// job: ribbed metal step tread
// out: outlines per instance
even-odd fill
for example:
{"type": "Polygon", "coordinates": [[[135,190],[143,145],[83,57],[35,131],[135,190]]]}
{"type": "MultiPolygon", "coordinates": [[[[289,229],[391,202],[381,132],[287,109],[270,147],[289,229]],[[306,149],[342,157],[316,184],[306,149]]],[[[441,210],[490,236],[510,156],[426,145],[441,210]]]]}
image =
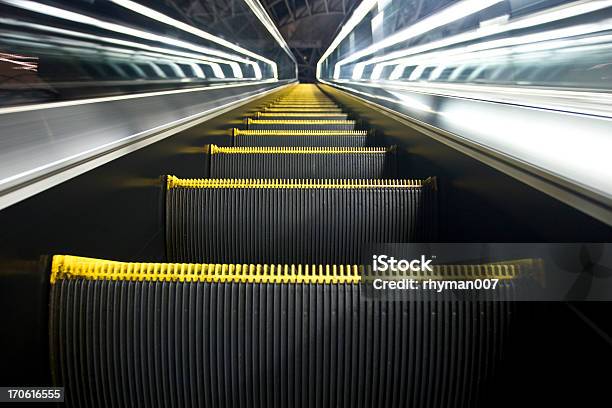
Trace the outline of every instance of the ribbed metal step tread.
{"type": "MultiPolygon", "coordinates": [[[[271,407],[384,407],[397,408],[409,406],[446,408],[475,405],[474,396],[483,378],[499,358],[501,337],[506,333],[513,311],[508,302],[477,302],[445,301],[444,295],[385,296],[377,298],[370,285],[360,284],[355,266],[302,266],[301,275],[293,265],[259,265],[138,264],[59,256],[53,257],[49,325],[51,368],[55,384],[66,387],[66,405],[70,407],[184,407],[211,406],[266,408],[271,407]]],[[[503,279],[497,292],[499,299],[511,299],[512,279],[503,279]]],[[[495,266],[486,266],[481,269],[495,273],[495,266]]]]}
{"type": "Polygon", "coordinates": [[[397,177],[397,162],[394,148],[378,147],[219,147],[215,145],[209,145],[205,150],[208,154],[209,178],[247,178],[318,179],[371,179],[386,178],[391,179],[397,177]]]}
{"type": "Polygon", "coordinates": [[[347,120],[348,114],[340,112],[339,113],[317,112],[256,112],[255,117],[256,119],[267,120],[347,120]]]}
{"type": "Polygon", "coordinates": [[[354,263],[359,261],[363,245],[367,242],[420,242],[430,240],[435,234],[436,192],[435,179],[417,180],[310,180],[179,179],[168,175],[165,194],[167,255],[172,262],[261,263],[354,263]]]}
{"type": "Polygon", "coordinates": [[[245,130],[233,129],[232,134],[232,140],[233,146],[284,146],[323,147],[346,146],[350,147],[381,146],[385,144],[382,138],[375,138],[370,132],[363,130],[336,130],[334,131],[322,130],[245,130]]]}
{"type": "Polygon", "coordinates": [[[315,113],[319,112],[326,113],[343,113],[342,108],[294,108],[272,107],[268,107],[264,108],[265,112],[296,113],[302,112],[307,113],[315,113]]]}
{"type": "Polygon", "coordinates": [[[246,122],[247,129],[252,130],[262,129],[279,130],[285,130],[298,129],[307,130],[311,129],[330,130],[354,130],[357,125],[356,120],[274,120],[264,120],[248,118],[247,117],[246,122]]]}

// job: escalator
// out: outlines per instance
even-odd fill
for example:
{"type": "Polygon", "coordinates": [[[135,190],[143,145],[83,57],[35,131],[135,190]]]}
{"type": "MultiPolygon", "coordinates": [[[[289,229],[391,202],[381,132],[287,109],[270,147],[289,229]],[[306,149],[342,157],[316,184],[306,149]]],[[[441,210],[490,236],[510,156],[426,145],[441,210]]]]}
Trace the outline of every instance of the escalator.
{"type": "MultiPolygon", "coordinates": [[[[500,242],[536,242],[557,237],[605,237],[609,228],[500,173],[387,119],[377,111],[325,86],[292,85],[67,181],[1,212],[2,283],[0,297],[5,305],[2,327],[14,335],[1,338],[7,363],[2,384],[64,386],[67,406],[304,406],[428,406],[435,407],[514,406],[528,395],[540,405],[566,398],[552,393],[561,386],[594,387],[602,381],[589,376],[574,377],[589,362],[605,365],[607,346],[573,309],[560,302],[513,302],[519,280],[534,273],[533,265],[513,257],[494,264],[477,257],[463,265],[435,263],[433,273],[410,273],[410,278],[449,280],[499,279],[500,287],[493,298],[467,300],[448,292],[376,291],[372,279],[402,280],[403,272],[384,276],[371,270],[370,243],[500,242]],[[520,375],[522,392],[507,395],[505,387],[520,375]],[[564,370],[549,372],[563,352],[564,370]],[[582,353],[564,353],[569,343],[581,347],[582,353]]],[[[597,318],[605,308],[592,308],[585,319],[597,318]]]]}
{"type": "Polygon", "coordinates": [[[62,387],[64,402],[29,399],[36,406],[103,407],[437,407],[600,406],[609,400],[606,370],[612,363],[612,193],[609,29],[612,1],[355,1],[322,9],[313,2],[254,1],[188,2],[0,0],[0,316],[0,408],[13,386],[15,393],[62,387]],[[381,256],[402,258],[410,270],[379,269],[381,256]],[[309,57],[294,45],[319,44],[309,57]]]}
{"type": "MultiPolygon", "coordinates": [[[[417,299],[399,296],[377,297],[367,279],[377,274],[361,261],[366,242],[425,242],[437,239],[436,178],[401,179],[395,147],[383,144],[365,124],[352,118],[314,85],[297,85],[262,111],[244,120],[246,129],[231,129],[232,146],[203,145],[199,155],[210,177],[191,180],[165,175],[161,182],[167,263],[122,262],[58,254],[51,259],[49,308],[50,368],[54,385],[65,386],[67,406],[161,406],[277,407],[386,406],[476,406],[480,389],[498,362],[513,310],[508,302],[465,302],[434,295],[417,299]]],[[[448,279],[487,277],[500,278],[506,295],[511,296],[513,278],[524,271],[520,265],[435,266],[434,275],[448,279]]]]}

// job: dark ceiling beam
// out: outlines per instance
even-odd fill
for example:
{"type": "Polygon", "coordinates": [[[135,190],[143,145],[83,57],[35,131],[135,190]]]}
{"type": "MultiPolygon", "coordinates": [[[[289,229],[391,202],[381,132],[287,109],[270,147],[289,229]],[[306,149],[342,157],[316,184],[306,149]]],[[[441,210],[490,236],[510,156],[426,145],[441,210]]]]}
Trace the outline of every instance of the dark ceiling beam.
{"type": "Polygon", "coordinates": [[[312,12],[310,4],[308,0],[305,0],[305,4],[308,12],[308,16],[311,16],[312,14],[312,12]]]}
{"type": "Polygon", "coordinates": [[[291,19],[291,21],[295,21],[295,14],[290,5],[289,4],[288,0],[285,0],[284,2],[286,7],[287,7],[288,12],[291,19]]]}

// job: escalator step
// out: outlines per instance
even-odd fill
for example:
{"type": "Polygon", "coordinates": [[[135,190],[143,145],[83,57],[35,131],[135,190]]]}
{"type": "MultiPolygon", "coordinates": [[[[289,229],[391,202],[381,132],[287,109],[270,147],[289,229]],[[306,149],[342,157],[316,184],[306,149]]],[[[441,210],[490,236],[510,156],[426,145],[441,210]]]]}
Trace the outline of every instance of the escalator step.
{"type": "Polygon", "coordinates": [[[272,147],[278,146],[307,147],[350,147],[383,146],[383,141],[375,138],[368,132],[364,130],[350,131],[334,131],[316,130],[312,131],[294,130],[246,130],[232,129],[233,146],[272,147]]]}
{"type": "Polygon", "coordinates": [[[278,101],[270,103],[270,106],[291,105],[297,105],[305,107],[308,107],[314,105],[325,106],[340,107],[335,102],[331,101],[292,101],[287,100],[283,101],[278,101]]]}
{"type": "Polygon", "coordinates": [[[259,120],[250,118],[246,118],[246,124],[247,130],[356,130],[356,122],[353,120],[259,120]]]}
{"type": "Polygon", "coordinates": [[[255,115],[255,119],[262,120],[301,120],[299,119],[308,120],[348,120],[348,113],[311,112],[257,112],[255,115]]]}
{"type": "MultiPolygon", "coordinates": [[[[503,335],[507,332],[512,311],[507,302],[463,302],[444,295],[420,291],[407,297],[394,292],[377,298],[370,286],[361,281],[362,269],[356,266],[228,265],[126,263],[59,255],[52,258],[49,337],[54,385],[65,387],[67,407],[295,407],[311,408],[328,407],[474,407],[473,396],[499,357],[503,335]]],[[[500,280],[499,297],[511,296],[513,278],[523,273],[511,265],[502,273],[499,265],[479,265],[483,277],[497,276],[500,280]]],[[[462,278],[461,270],[450,275],[436,275],[448,279],[462,278]]],[[[472,273],[467,278],[479,277],[472,273]]]]}
{"type": "Polygon", "coordinates": [[[275,101],[274,103],[335,103],[334,101],[328,98],[283,98],[275,101]]]}
{"type": "Polygon", "coordinates": [[[384,243],[395,242],[427,242],[433,238],[436,227],[435,214],[436,183],[434,178],[423,180],[272,180],[216,179],[179,179],[173,176],[167,176],[165,187],[166,244],[168,259],[173,262],[252,263],[352,263],[358,261],[364,244],[370,242],[384,243]]]}
{"type": "Polygon", "coordinates": [[[339,106],[333,102],[275,102],[277,103],[270,104],[269,107],[275,107],[280,108],[284,107],[301,108],[339,108],[339,106]]]}
{"type": "Polygon", "coordinates": [[[330,179],[363,179],[396,178],[397,174],[395,148],[347,147],[333,147],[329,148],[313,147],[218,147],[214,145],[208,145],[205,150],[209,154],[210,178],[220,178],[307,179],[325,178],[330,179]]]}
{"type": "Polygon", "coordinates": [[[295,108],[270,107],[266,107],[263,111],[272,113],[273,112],[296,113],[302,112],[309,113],[315,113],[319,112],[326,113],[342,113],[342,108],[295,108]]]}

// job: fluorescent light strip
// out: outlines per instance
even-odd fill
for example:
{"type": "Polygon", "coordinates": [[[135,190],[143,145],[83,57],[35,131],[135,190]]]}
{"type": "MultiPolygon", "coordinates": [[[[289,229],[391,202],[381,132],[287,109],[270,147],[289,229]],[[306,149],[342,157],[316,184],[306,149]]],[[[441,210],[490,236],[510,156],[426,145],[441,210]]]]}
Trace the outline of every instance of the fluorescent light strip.
{"type": "MultiPolygon", "coordinates": [[[[140,62],[149,64],[154,71],[161,77],[166,77],[165,73],[163,73],[155,63],[171,64],[178,63],[183,63],[191,66],[198,78],[206,78],[198,64],[202,64],[210,66],[215,76],[221,79],[226,78],[219,64],[215,62],[197,60],[186,58],[177,58],[173,56],[152,53],[112,47],[105,47],[87,43],[80,47],[75,47],[74,39],[70,41],[54,38],[47,40],[61,47],[61,51],[68,53],[72,53],[78,57],[83,55],[83,53],[101,55],[105,58],[115,58],[132,65],[135,61],[125,60],[127,54],[132,59],[137,56],[140,62]],[[86,46],[92,49],[81,48],[86,46]]],[[[15,44],[19,46],[30,46],[34,40],[40,40],[40,38],[36,38],[29,36],[10,34],[5,34],[5,38],[11,38],[17,40],[7,40],[10,44],[15,44]]],[[[49,47],[49,45],[37,44],[36,47],[49,47]]],[[[113,64],[115,63],[109,60],[109,63],[113,64]]],[[[136,66],[134,69],[141,69],[136,66]]]]}
{"type": "Polygon", "coordinates": [[[4,108],[0,108],[0,115],[21,112],[26,112],[38,110],[90,104],[122,100],[138,99],[156,96],[172,95],[177,94],[197,92],[218,89],[230,88],[256,85],[266,83],[273,83],[277,81],[273,79],[267,79],[254,83],[236,83],[216,85],[212,85],[194,88],[184,89],[179,89],[164,91],[160,91],[141,93],[104,97],[58,102],[52,102],[37,104],[17,106],[4,108]]]}
{"type": "Polygon", "coordinates": [[[210,66],[215,71],[215,75],[221,78],[225,77],[218,63],[229,65],[234,73],[239,70],[240,76],[237,78],[242,78],[242,71],[240,67],[236,62],[208,56],[207,55],[190,53],[157,47],[139,43],[107,37],[97,36],[90,34],[69,30],[32,23],[25,22],[12,19],[0,18],[0,23],[8,25],[23,27],[69,36],[119,45],[150,51],[153,53],[142,52],[143,55],[149,55],[159,57],[160,55],[169,58],[183,57],[191,63],[202,63],[210,66]]]}
{"type": "MultiPolygon", "coordinates": [[[[588,38],[569,40],[561,40],[566,38],[592,34],[603,31],[607,31],[608,27],[612,27],[612,18],[600,22],[558,29],[515,37],[506,38],[484,42],[445,51],[441,51],[418,55],[413,57],[393,61],[399,66],[394,69],[401,73],[406,66],[415,65],[423,69],[429,65],[434,65],[440,63],[449,66],[460,63],[479,61],[484,62],[494,57],[505,56],[515,53],[522,53],[555,49],[561,46],[580,45],[587,45],[608,40],[608,36],[601,38],[588,38]]],[[[416,69],[410,79],[418,79],[418,73],[416,69]]],[[[383,65],[379,63],[375,69],[383,65]]],[[[394,75],[390,80],[397,79],[394,75]]]]}
{"type": "Polygon", "coordinates": [[[162,36],[152,33],[96,19],[91,17],[48,5],[42,4],[29,0],[0,0],[0,3],[9,5],[30,11],[78,23],[92,26],[106,30],[116,32],[121,34],[163,43],[194,51],[198,51],[204,54],[210,54],[219,56],[237,62],[253,65],[257,74],[256,63],[250,60],[231,54],[210,48],[204,47],[167,37],[162,36]]]}
{"type": "Polygon", "coordinates": [[[572,3],[558,7],[518,19],[504,24],[488,26],[484,26],[476,30],[454,36],[441,40],[398,51],[355,64],[355,70],[363,70],[366,65],[380,63],[374,68],[371,79],[376,80],[375,74],[380,74],[385,66],[398,64],[396,59],[452,45],[514,30],[522,29],[544,24],[592,12],[606,8],[612,7],[612,1],[608,0],[605,1],[600,0],[596,1],[581,1],[572,3]]]}
{"type": "Polygon", "coordinates": [[[390,36],[381,41],[373,44],[360,51],[353,53],[347,57],[335,63],[333,77],[335,79],[339,79],[340,73],[340,69],[342,66],[378,51],[398,43],[403,42],[423,34],[437,28],[461,19],[485,9],[504,0],[463,0],[448,7],[429,17],[425,18],[390,36]]]}
{"type": "Polygon", "coordinates": [[[323,61],[329,57],[329,56],[339,45],[353,30],[363,19],[377,3],[379,0],[363,0],[355,10],[347,22],[343,26],[341,30],[321,57],[317,63],[316,74],[317,79],[320,79],[320,71],[323,61]]]}
{"type": "Polygon", "coordinates": [[[265,9],[258,0],[244,0],[251,10],[269,32],[272,36],[288,55],[296,65],[296,78],[297,76],[297,61],[295,57],[291,51],[288,45],[283,37],[280,33],[265,9]]]}
{"type": "MultiPolygon", "coordinates": [[[[270,65],[274,74],[274,78],[278,78],[276,63],[262,56],[202,30],[167,16],[150,8],[141,5],[130,0],[109,0],[110,2],[157,21],[171,26],[209,41],[214,42],[225,47],[233,50],[241,54],[246,55],[270,65]]],[[[259,67],[253,69],[260,72],[256,76],[257,80],[261,78],[261,72],[259,67]]],[[[250,61],[248,63],[253,64],[250,61]]]]}

